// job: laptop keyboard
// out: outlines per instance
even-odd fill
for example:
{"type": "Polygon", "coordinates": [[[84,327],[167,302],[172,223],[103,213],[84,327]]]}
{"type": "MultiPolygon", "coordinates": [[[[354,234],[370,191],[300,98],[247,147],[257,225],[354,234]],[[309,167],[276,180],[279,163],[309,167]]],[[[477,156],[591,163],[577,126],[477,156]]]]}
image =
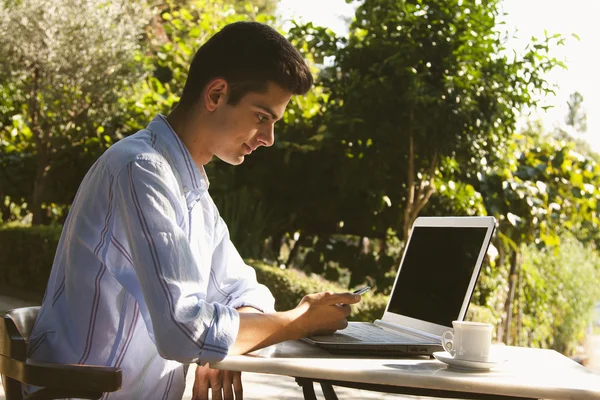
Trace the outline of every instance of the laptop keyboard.
{"type": "Polygon", "coordinates": [[[408,334],[404,334],[400,332],[394,333],[389,332],[381,328],[374,324],[366,323],[350,323],[346,329],[336,332],[332,335],[324,336],[313,336],[312,339],[320,341],[331,342],[349,342],[390,343],[415,344],[421,343],[425,343],[426,341],[414,336],[408,334]]]}

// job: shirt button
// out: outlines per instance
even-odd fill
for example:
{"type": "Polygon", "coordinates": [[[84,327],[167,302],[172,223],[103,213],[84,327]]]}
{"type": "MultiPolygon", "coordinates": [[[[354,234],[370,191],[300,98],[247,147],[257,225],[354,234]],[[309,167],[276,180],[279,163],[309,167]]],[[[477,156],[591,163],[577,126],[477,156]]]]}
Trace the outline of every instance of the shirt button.
{"type": "Polygon", "coordinates": [[[184,192],[188,192],[188,187],[186,186],[183,187],[184,192]]]}

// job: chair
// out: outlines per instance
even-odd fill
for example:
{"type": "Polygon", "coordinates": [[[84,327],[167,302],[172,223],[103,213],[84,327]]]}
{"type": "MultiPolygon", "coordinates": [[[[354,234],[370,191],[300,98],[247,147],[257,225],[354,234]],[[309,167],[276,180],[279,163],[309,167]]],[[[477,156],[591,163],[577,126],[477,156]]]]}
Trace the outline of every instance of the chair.
{"type": "Polygon", "coordinates": [[[122,377],[122,369],[109,367],[68,364],[58,364],[35,362],[27,359],[27,345],[30,334],[40,309],[38,306],[19,308],[7,311],[4,317],[0,319],[0,374],[3,378],[6,400],[44,400],[70,398],[99,399],[104,393],[117,391],[121,387],[122,377]],[[21,383],[33,385],[43,388],[24,398],[22,394],[21,383]]]}

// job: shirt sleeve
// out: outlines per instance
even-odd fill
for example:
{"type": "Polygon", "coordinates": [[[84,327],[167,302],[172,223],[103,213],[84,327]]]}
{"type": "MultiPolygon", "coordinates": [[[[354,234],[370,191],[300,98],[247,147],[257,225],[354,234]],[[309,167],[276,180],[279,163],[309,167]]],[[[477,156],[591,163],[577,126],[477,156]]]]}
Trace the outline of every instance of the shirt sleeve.
{"type": "Polygon", "coordinates": [[[237,308],[244,306],[250,306],[265,312],[270,312],[274,311],[274,298],[267,287],[257,282],[255,270],[244,262],[242,258],[232,242],[226,224],[219,215],[217,222],[216,232],[220,232],[220,239],[217,243],[212,258],[213,272],[215,275],[215,294],[216,298],[225,298],[225,303],[232,307],[237,308]]]}
{"type": "Polygon", "coordinates": [[[178,218],[183,213],[177,181],[171,168],[159,160],[139,159],[128,164],[116,178],[116,203],[130,249],[135,272],[143,298],[137,300],[146,303],[140,309],[147,324],[162,357],[182,362],[211,361],[223,360],[237,336],[239,325],[239,315],[234,307],[207,301],[202,277],[183,229],[177,224],[178,218]]]}

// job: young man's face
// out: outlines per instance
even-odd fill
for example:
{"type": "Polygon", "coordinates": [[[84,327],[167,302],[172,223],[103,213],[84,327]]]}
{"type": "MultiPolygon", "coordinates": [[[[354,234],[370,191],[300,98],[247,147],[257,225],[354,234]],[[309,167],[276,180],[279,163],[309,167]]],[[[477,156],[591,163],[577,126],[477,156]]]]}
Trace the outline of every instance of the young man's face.
{"type": "Polygon", "coordinates": [[[243,96],[235,107],[224,102],[215,111],[215,126],[216,130],[214,138],[213,154],[223,161],[233,165],[240,165],[246,156],[261,146],[271,146],[274,142],[274,123],[281,118],[291,97],[291,93],[283,89],[276,84],[269,82],[265,92],[250,92],[243,96]]]}

